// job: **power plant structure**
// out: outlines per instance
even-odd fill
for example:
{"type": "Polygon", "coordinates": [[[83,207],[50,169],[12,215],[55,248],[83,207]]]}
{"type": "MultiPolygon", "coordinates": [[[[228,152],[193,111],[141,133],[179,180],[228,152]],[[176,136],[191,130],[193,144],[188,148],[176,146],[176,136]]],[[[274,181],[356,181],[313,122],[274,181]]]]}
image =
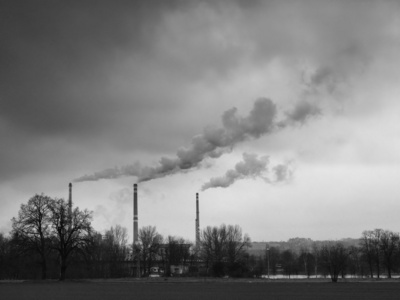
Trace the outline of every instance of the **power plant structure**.
{"type": "Polygon", "coordinates": [[[72,183],[69,183],[69,190],[68,207],[68,230],[71,230],[72,226],[72,183]]]}
{"type": "Polygon", "coordinates": [[[195,248],[196,246],[196,253],[199,249],[200,245],[200,227],[199,210],[199,195],[200,194],[196,193],[196,214],[195,227],[195,231],[196,243],[195,248]]]}
{"type": "Polygon", "coordinates": [[[137,244],[138,240],[138,208],[137,189],[137,184],[134,184],[133,186],[134,190],[133,197],[133,243],[134,245],[137,244]]]}
{"type": "Polygon", "coordinates": [[[69,183],[69,191],[68,206],[69,211],[68,212],[70,217],[72,213],[72,183],[69,183]]]}
{"type": "MultiPolygon", "coordinates": [[[[138,184],[134,183],[136,184],[133,184],[133,245],[137,244],[139,240],[138,235],[138,184]]],[[[195,231],[195,243],[196,251],[200,246],[200,228],[199,205],[199,193],[196,193],[196,208],[195,231]]],[[[72,183],[69,183],[68,209],[69,218],[73,217],[72,216],[72,183]]]]}
{"type": "Polygon", "coordinates": [[[137,189],[137,185],[136,182],[133,186],[133,191],[134,189],[133,196],[133,249],[133,254],[136,258],[136,266],[132,269],[136,269],[136,272],[134,270],[134,274],[136,273],[136,277],[141,277],[140,256],[140,251],[138,245],[138,202],[137,189]]]}
{"type": "MultiPolygon", "coordinates": [[[[135,184],[133,184],[133,243],[134,245],[138,243],[138,186],[135,182],[135,184]]],[[[200,228],[199,207],[199,193],[196,193],[196,209],[195,230],[195,242],[196,250],[200,245],[200,228]]],[[[71,190],[70,193],[71,195],[71,190]]]]}
{"type": "MultiPolygon", "coordinates": [[[[134,183],[133,186],[133,248],[131,266],[131,274],[137,277],[141,277],[144,270],[141,270],[140,253],[139,239],[138,228],[138,184],[134,183]]],[[[194,253],[196,257],[200,249],[200,220],[199,197],[199,193],[196,193],[196,208],[195,231],[195,238],[194,253]]],[[[72,225],[72,183],[67,184],[69,188],[68,203],[68,213],[69,229],[72,225]]],[[[189,267],[182,265],[171,265],[170,268],[174,267],[173,274],[183,274],[183,272],[187,272],[189,267]]],[[[181,244],[184,246],[189,248],[191,244],[181,244]]],[[[160,247],[165,248],[166,244],[160,247]]]]}

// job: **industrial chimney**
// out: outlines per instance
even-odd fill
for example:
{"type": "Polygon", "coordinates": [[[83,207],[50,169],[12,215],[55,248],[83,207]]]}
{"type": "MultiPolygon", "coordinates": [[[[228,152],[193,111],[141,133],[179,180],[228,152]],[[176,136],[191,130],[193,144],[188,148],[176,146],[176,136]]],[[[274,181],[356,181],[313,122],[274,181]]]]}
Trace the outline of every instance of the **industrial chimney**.
{"type": "Polygon", "coordinates": [[[71,218],[72,212],[72,183],[69,183],[69,192],[68,207],[68,213],[70,218],[71,218]]]}
{"type": "Polygon", "coordinates": [[[68,207],[68,230],[71,230],[72,224],[72,183],[69,183],[69,190],[68,207]]]}
{"type": "Polygon", "coordinates": [[[200,229],[199,210],[199,195],[200,194],[196,193],[196,222],[195,226],[196,240],[196,248],[198,249],[200,245],[200,229]]]}
{"type": "Polygon", "coordinates": [[[133,219],[134,223],[133,232],[133,242],[135,245],[138,241],[138,212],[137,193],[137,184],[135,184],[133,185],[134,189],[133,206],[133,215],[134,215],[133,219]]]}

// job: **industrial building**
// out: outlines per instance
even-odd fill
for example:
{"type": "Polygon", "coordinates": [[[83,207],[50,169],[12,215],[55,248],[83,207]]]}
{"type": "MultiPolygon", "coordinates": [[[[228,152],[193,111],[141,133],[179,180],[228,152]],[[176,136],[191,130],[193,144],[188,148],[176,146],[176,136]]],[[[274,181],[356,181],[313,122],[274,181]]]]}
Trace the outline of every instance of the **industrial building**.
{"type": "MultiPolygon", "coordinates": [[[[176,243],[172,244],[164,243],[157,246],[157,252],[151,260],[151,265],[144,266],[141,257],[141,245],[139,239],[139,224],[138,201],[138,186],[135,182],[133,186],[133,242],[131,251],[124,261],[118,261],[120,268],[126,269],[126,273],[134,277],[151,276],[181,276],[190,273],[196,273],[198,269],[198,254],[200,247],[200,238],[199,199],[199,194],[196,192],[196,208],[195,231],[195,244],[183,243],[176,243]]],[[[69,193],[68,202],[69,210],[72,210],[72,184],[69,182],[69,193]]],[[[103,265],[108,262],[100,262],[103,265]]]]}

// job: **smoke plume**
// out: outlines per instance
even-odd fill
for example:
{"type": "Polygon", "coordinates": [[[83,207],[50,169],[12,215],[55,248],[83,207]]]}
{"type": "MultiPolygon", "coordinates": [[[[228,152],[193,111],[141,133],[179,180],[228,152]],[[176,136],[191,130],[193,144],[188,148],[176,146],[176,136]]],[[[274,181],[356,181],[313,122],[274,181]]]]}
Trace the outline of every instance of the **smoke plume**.
{"type": "Polygon", "coordinates": [[[307,119],[307,118],[321,114],[321,112],[319,108],[313,104],[309,102],[305,101],[299,101],[291,112],[286,112],[287,120],[293,122],[304,123],[307,119]]]}
{"type": "Polygon", "coordinates": [[[179,148],[174,158],[163,157],[159,160],[158,165],[151,167],[147,166],[143,166],[138,162],[133,164],[120,167],[109,168],[92,174],[82,176],[74,180],[76,182],[89,181],[93,181],[101,179],[113,179],[125,176],[133,176],[138,177],[138,182],[151,180],[198,167],[201,162],[206,158],[217,158],[234,147],[237,143],[252,139],[257,139],[271,132],[287,125],[304,121],[307,116],[315,114],[315,110],[309,108],[301,110],[300,116],[295,107],[294,113],[288,113],[283,123],[275,121],[277,113],[276,105],[269,99],[265,98],[259,98],[255,102],[253,107],[248,116],[244,117],[238,116],[236,108],[232,108],[224,112],[222,116],[222,128],[206,127],[202,133],[193,137],[190,146],[179,148]]]}
{"type": "Polygon", "coordinates": [[[320,108],[315,104],[306,100],[301,100],[296,103],[292,110],[284,112],[286,118],[282,120],[277,123],[277,127],[282,129],[288,126],[296,124],[304,124],[309,118],[320,115],[322,113],[320,108]]]}
{"type": "Polygon", "coordinates": [[[273,170],[275,177],[275,182],[282,182],[290,180],[292,176],[292,171],[289,167],[289,164],[279,164],[274,167],[273,170]]]}
{"type": "Polygon", "coordinates": [[[267,156],[265,156],[258,158],[256,154],[251,154],[243,153],[243,161],[236,164],[234,169],[228,170],[224,176],[220,177],[211,178],[209,182],[205,183],[202,187],[202,191],[210,188],[221,187],[225,188],[231,185],[236,181],[240,179],[249,178],[261,177],[263,172],[267,171],[267,168],[269,160],[267,156]]]}
{"type": "Polygon", "coordinates": [[[261,177],[265,182],[273,184],[281,182],[285,182],[291,179],[292,175],[292,171],[289,166],[289,164],[281,164],[277,165],[272,168],[273,174],[272,179],[266,176],[268,169],[269,160],[268,156],[263,156],[258,158],[256,154],[243,153],[243,161],[237,163],[233,169],[227,171],[224,176],[219,177],[211,178],[209,182],[205,183],[202,187],[202,192],[210,188],[215,188],[220,187],[225,188],[231,185],[236,181],[241,179],[250,178],[254,178],[261,177]]]}

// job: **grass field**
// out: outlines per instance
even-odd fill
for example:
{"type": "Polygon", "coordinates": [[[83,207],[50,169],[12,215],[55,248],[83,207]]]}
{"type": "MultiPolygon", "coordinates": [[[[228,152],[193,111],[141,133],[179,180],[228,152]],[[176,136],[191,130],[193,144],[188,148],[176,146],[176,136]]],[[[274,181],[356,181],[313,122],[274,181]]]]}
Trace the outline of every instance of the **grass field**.
{"type": "Polygon", "coordinates": [[[143,300],[152,299],[160,299],[164,300],[175,299],[219,299],[223,300],[228,299],[232,300],[237,299],[320,299],[325,300],[352,299],[400,299],[400,282],[396,281],[346,282],[333,283],[326,281],[285,281],[237,280],[172,280],[122,280],[76,281],[67,281],[63,282],[51,281],[0,282],[0,300],[27,299],[40,299],[91,300],[110,299],[114,300],[137,299],[143,300]]]}

